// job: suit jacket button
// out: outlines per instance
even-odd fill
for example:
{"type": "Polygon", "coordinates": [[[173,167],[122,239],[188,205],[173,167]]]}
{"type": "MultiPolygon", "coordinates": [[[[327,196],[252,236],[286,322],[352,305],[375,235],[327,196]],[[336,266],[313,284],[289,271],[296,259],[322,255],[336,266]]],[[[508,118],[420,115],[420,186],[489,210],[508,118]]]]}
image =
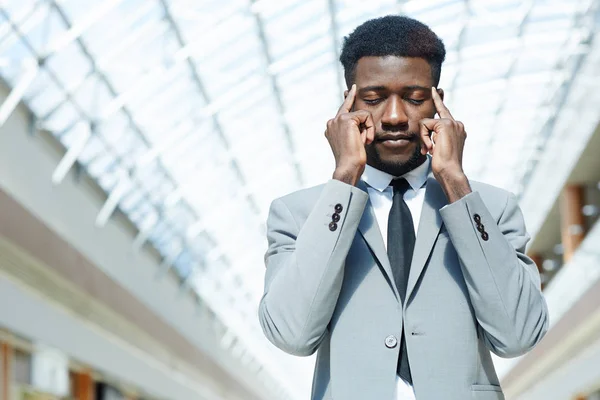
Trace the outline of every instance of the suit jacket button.
{"type": "Polygon", "coordinates": [[[385,343],[386,347],[391,349],[396,347],[398,342],[397,338],[393,335],[391,335],[385,338],[385,343]]]}
{"type": "Polygon", "coordinates": [[[481,218],[479,214],[474,214],[473,219],[474,217],[475,222],[479,224],[481,222],[481,218]]]}
{"type": "Polygon", "coordinates": [[[484,241],[486,241],[490,238],[489,237],[488,233],[484,231],[484,232],[481,233],[481,236],[484,241]]]}
{"type": "Polygon", "coordinates": [[[337,228],[337,224],[335,222],[331,222],[329,225],[330,232],[331,230],[332,232],[336,230],[337,228]]]}
{"type": "Polygon", "coordinates": [[[335,205],[335,210],[337,213],[341,213],[343,210],[343,206],[339,203],[335,205]]]}
{"type": "Polygon", "coordinates": [[[340,214],[336,213],[335,212],[332,216],[332,221],[337,223],[338,221],[339,223],[340,218],[340,214]]]}

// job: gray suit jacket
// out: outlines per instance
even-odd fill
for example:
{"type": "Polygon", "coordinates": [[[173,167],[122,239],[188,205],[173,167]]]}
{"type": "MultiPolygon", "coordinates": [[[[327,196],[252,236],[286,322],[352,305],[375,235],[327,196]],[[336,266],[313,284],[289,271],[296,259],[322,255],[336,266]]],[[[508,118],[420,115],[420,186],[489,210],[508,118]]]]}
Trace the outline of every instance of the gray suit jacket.
{"type": "Polygon", "coordinates": [[[408,282],[406,302],[401,304],[382,237],[363,181],[357,188],[332,179],[324,185],[292,193],[273,202],[268,221],[268,249],[265,257],[266,267],[265,292],[259,307],[259,320],[266,336],[275,346],[290,354],[308,356],[318,350],[312,396],[313,400],[393,400],[399,346],[403,325],[417,400],[504,399],[489,351],[504,358],[524,354],[540,341],[548,328],[548,314],[536,266],[524,253],[529,238],[515,196],[505,191],[485,184],[471,181],[472,193],[449,205],[440,185],[430,173],[408,282]],[[337,204],[343,207],[335,231],[328,228],[337,204]]]}

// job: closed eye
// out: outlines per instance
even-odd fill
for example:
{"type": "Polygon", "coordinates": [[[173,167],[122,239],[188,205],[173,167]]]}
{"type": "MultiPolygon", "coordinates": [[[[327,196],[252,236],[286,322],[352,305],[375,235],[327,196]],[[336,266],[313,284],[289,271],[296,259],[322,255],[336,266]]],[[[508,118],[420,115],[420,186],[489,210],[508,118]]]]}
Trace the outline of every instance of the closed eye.
{"type": "Polygon", "coordinates": [[[416,105],[420,105],[424,103],[425,100],[410,99],[410,98],[406,100],[412,104],[416,105]]]}
{"type": "Polygon", "coordinates": [[[374,105],[379,104],[382,100],[381,98],[377,98],[375,99],[366,99],[362,100],[367,104],[370,105],[374,105]]]}

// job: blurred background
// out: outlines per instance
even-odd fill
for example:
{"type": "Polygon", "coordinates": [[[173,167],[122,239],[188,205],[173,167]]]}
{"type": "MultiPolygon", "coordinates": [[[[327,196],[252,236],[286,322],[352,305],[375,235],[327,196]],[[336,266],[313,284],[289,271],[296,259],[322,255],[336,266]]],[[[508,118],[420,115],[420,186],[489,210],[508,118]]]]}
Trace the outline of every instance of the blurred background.
{"type": "Polygon", "coordinates": [[[440,85],[446,92],[446,104],[469,132],[464,164],[468,176],[516,192],[532,237],[528,253],[538,262],[551,315],[551,329],[543,342],[524,358],[495,361],[508,399],[600,400],[600,121],[600,0],[103,0],[0,0],[0,400],[40,399],[215,400],[309,399],[313,360],[286,356],[264,340],[256,315],[264,278],[265,222],[270,202],[277,196],[330,179],[334,161],[322,132],[343,99],[344,84],[338,58],[343,37],[366,19],[400,12],[425,22],[442,38],[448,51],[440,85]]]}

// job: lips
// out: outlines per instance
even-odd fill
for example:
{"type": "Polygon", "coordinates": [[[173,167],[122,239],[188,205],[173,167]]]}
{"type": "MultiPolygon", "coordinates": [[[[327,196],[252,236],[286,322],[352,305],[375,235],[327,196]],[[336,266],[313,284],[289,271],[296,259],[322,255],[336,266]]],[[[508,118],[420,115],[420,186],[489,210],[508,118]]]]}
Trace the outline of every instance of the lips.
{"type": "Polygon", "coordinates": [[[411,135],[382,135],[376,138],[376,140],[380,142],[391,141],[398,141],[402,140],[411,141],[415,139],[415,136],[411,135]]]}
{"type": "Polygon", "coordinates": [[[384,134],[376,138],[376,142],[382,146],[394,152],[401,151],[405,151],[418,138],[414,135],[407,135],[403,134],[397,135],[384,134]]]}

